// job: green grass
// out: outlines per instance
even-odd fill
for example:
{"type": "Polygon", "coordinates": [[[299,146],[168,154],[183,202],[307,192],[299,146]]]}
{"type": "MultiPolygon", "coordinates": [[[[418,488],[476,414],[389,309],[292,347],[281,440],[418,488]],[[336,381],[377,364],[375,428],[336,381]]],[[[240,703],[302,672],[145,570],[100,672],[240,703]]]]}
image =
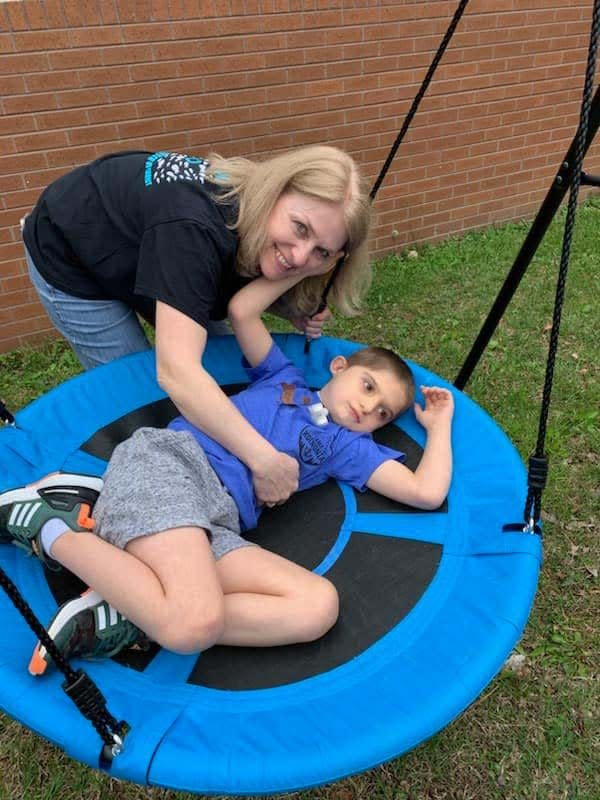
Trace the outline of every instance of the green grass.
{"type": "MultiPolygon", "coordinates": [[[[599,525],[598,520],[600,431],[598,366],[600,353],[597,331],[600,288],[600,204],[593,199],[580,209],[575,234],[547,437],[551,476],[544,495],[545,557],[535,608],[518,651],[526,657],[523,671],[518,674],[504,670],[467,712],[445,730],[403,758],[330,786],[294,795],[303,800],[567,800],[597,800],[600,796],[598,737],[598,588],[599,525]]],[[[416,257],[390,257],[377,264],[365,315],[351,320],[336,320],[330,333],[370,343],[388,345],[452,381],[527,232],[526,224],[514,224],[419,249],[416,257]]],[[[525,459],[534,450],[563,224],[563,217],[554,222],[466,391],[500,422],[525,459]]],[[[29,800],[135,800],[182,800],[190,795],[120,783],[77,764],[12,721],[0,716],[0,800],[22,798],[29,800]]],[[[74,359],[62,342],[54,341],[36,349],[23,349],[0,357],[0,394],[11,408],[17,409],[79,370],[74,359]]]]}

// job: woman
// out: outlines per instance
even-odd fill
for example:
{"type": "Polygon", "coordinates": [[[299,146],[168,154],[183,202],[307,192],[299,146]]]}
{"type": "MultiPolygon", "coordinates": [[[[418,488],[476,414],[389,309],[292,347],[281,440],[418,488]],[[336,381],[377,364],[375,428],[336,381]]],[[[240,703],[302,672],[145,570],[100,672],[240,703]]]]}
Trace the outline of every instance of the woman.
{"type": "Polygon", "coordinates": [[[306,276],[276,310],[310,335],[318,335],[328,312],[314,316],[328,274],[342,254],[346,260],[331,292],[331,302],[347,315],[353,313],[371,278],[366,253],[370,205],[353,160],[337,148],[316,146],[299,149],[258,163],[239,158],[225,159],[213,154],[208,160],[170,153],[126,152],[107,156],[64,175],[45,190],[23,228],[30,277],[54,325],[68,339],[85,369],[149,347],[137,314],[156,326],[157,379],[181,413],[242,460],[251,471],[258,500],[271,505],[285,501],[297,488],[298,466],[294,459],[274,449],[244,419],[200,363],[211,322],[225,318],[228,300],[242,284],[261,274],[275,281],[298,269],[306,276]]]}

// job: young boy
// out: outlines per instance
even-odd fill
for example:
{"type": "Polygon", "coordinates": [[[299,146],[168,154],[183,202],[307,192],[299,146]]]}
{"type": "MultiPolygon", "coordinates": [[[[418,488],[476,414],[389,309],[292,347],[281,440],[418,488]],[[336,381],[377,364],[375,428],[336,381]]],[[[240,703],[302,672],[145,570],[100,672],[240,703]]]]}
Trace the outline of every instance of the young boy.
{"type": "MultiPolygon", "coordinates": [[[[336,588],[326,579],[242,539],[241,532],[255,526],[260,512],[247,466],[180,416],[166,430],[143,428],[114,450],[94,509],[95,535],[90,533],[89,510],[102,481],[66,475],[48,476],[36,485],[0,495],[0,532],[44,559],[59,562],[93,589],[60,607],[49,628],[49,633],[66,656],[109,656],[146,636],[174,652],[201,652],[216,643],[243,646],[283,645],[316,639],[333,627],[339,613],[336,588]]],[[[232,399],[241,412],[276,448],[292,455],[299,462],[299,490],[306,489],[334,476],[362,491],[367,487],[390,498],[423,509],[437,508],[446,496],[451,476],[451,423],[454,402],[449,390],[424,387],[425,408],[415,404],[415,414],[429,434],[422,459],[414,474],[399,462],[403,454],[373,442],[371,432],[391,421],[414,402],[414,384],[408,366],[394,354],[381,348],[367,348],[348,357],[338,356],[330,362],[332,377],[318,393],[308,389],[301,374],[276,347],[260,315],[300,279],[297,274],[274,281],[258,278],[238,292],[229,304],[229,319],[249,367],[251,386],[232,399]]],[[[30,664],[32,674],[43,674],[50,656],[38,643],[30,664]]]]}

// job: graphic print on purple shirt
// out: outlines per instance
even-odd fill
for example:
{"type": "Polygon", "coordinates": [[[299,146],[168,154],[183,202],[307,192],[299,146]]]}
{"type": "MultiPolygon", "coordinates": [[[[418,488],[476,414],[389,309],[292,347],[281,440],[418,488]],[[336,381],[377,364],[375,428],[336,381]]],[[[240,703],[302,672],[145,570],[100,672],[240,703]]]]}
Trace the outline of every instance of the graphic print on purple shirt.
{"type": "Polygon", "coordinates": [[[299,442],[299,453],[301,461],[307,464],[317,466],[321,464],[331,456],[332,450],[332,442],[330,437],[321,436],[322,429],[307,425],[300,431],[299,442]]]}

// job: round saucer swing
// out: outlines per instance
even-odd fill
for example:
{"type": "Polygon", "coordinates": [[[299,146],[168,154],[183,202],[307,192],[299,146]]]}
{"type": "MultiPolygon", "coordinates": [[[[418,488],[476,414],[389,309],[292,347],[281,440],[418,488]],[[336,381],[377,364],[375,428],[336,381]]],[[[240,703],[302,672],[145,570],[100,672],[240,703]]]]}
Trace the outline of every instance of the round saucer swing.
{"type": "MultiPolygon", "coordinates": [[[[525,500],[526,475],[519,456],[498,425],[465,395],[452,388],[456,403],[453,437],[455,473],[447,501],[435,512],[423,512],[332,482],[295,496],[286,505],[266,513],[252,536],[258,543],[331,578],[341,596],[341,619],[319,642],[276,648],[215,647],[200,655],[182,656],[156,649],[147,653],[131,651],[115,660],[79,662],[104,695],[111,714],[130,725],[122,753],[113,759],[109,774],[137,782],[205,793],[252,794],[281,792],[328,782],[367,768],[405,752],[440,729],[469,705],[498,671],[524,629],[534,597],[541,555],[540,536],[502,530],[506,520],[519,519],[525,500]]],[[[178,412],[156,383],[153,352],[130,356],[70,379],[17,414],[17,425],[0,431],[0,490],[21,485],[54,469],[102,475],[112,448],[140,425],[165,425],[178,412]]],[[[2,594],[0,707],[80,761],[98,767],[103,740],[60,688],[63,678],[57,670],[42,679],[32,678],[25,669],[36,638],[7,597],[2,594]]],[[[44,572],[40,562],[12,546],[0,546],[0,563],[41,621],[49,619],[58,604],[81,589],[67,573],[44,572]]],[[[306,355],[302,336],[276,336],[286,355],[304,368],[311,386],[323,384],[331,357],[357,349],[357,344],[324,338],[313,343],[306,355]]],[[[204,364],[228,391],[237,390],[246,378],[234,337],[210,338],[204,364]]],[[[382,441],[408,453],[407,465],[415,468],[425,436],[411,411],[379,433],[382,441]]],[[[449,384],[412,363],[417,384],[449,384]]]]}

